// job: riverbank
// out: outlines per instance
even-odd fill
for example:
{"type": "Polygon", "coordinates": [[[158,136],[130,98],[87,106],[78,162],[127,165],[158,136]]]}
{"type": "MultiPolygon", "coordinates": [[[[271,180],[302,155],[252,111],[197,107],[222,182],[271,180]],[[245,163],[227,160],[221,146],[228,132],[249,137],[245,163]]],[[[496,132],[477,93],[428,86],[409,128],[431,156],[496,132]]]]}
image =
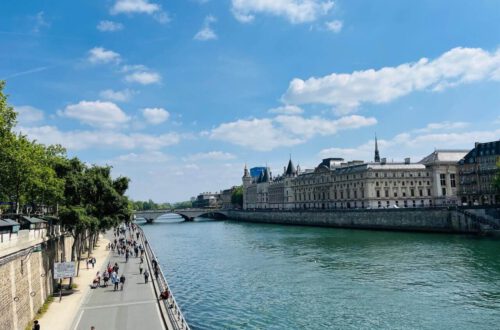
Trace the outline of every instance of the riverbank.
{"type": "Polygon", "coordinates": [[[488,220],[462,210],[442,208],[427,208],[423,209],[409,208],[407,209],[333,210],[305,210],[283,211],[239,211],[231,210],[227,211],[227,216],[231,219],[246,222],[298,225],[330,227],[360,229],[407,231],[456,233],[475,234],[494,231],[492,227],[488,220]]]}

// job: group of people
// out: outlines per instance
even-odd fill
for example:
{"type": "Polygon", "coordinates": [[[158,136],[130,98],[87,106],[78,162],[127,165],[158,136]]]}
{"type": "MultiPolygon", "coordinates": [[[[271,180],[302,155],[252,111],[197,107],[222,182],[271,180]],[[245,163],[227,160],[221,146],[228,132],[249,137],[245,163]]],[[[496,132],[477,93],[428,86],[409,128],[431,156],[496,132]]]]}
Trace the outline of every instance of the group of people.
{"type": "MultiPolygon", "coordinates": [[[[115,239],[108,244],[108,249],[117,253],[118,256],[125,256],[125,263],[132,256],[140,259],[139,268],[142,275],[142,266],[144,259],[145,248],[138,241],[140,237],[140,233],[135,224],[128,224],[130,225],[115,228],[113,232],[115,239]]],[[[107,287],[109,282],[113,285],[114,291],[123,290],[125,284],[126,278],[123,272],[119,276],[119,271],[120,267],[116,261],[113,265],[110,261],[103,272],[98,271],[91,286],[92,288],[107,287]]],[[[149,275],[148,270],[144,271],[145,282],[147,283],[149,275]]],[[[94,260],[92,264],[95,264],[95,258],[90,258],[94,260]]]]}

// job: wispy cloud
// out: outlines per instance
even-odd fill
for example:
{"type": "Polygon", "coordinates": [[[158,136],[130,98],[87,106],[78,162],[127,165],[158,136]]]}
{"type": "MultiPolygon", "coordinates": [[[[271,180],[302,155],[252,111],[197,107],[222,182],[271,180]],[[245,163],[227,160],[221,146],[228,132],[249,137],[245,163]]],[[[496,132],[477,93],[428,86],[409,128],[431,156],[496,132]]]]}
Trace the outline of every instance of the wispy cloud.
{"type": "Polygon", "coordinates": [[[3,80],[12,78],[16,77],[30,74],[35,73],[42,72],[52,67],[44,66],[43,67],[39,67],[32,69],[15,73],[9,75],[1,78],[3,80]]]}
{"type": "Polygon", "coordinates": [[[46,28],[50,26],[50,24],[45,17],[45,15],[43,11],[40,11],[32,18],[34,22],[34,26],[32,30],[34,33],[38,33],[44,28],[46,28]]]}
{"type": "Polygon", "coordinates": [[[327,22],[325,24],[326,29],[335,33],[339,33],[342,29],[343,25],[343,22],[339,20],[335,20],[327,22]]]}
{"type": "Polygon", "coordinates": [[[99,31],[106,32],[113,32],[123,30],[124,26],[122,23],[110,21],[108,20],[102,20],[104,21],[100,21],[96,27],[99,31]]]}
{"type": "Polygon", "coordinates": [[[195,34],[194,39],[196,40],[203,41],[214,40],[218,38],[217,35],[213,29],[211,25],[217,21],[215,17],[211,15],[205,17],[203,25],[201,29],[195,34]]]}

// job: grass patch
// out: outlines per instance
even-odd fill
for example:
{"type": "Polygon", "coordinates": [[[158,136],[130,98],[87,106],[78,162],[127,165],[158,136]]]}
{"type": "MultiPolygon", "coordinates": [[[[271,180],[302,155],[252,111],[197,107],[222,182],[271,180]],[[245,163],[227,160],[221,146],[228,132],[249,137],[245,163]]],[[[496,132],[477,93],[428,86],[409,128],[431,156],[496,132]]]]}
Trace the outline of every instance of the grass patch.
{"type": "Polygon", "coordinates": [[[38,320],[39,319],[46,313],[51,303],[53,302],[54,298],[55,297],[49,296],[44,303],[39,309],[33,320],[29,322],[25,328],[25,330],[31,330],[33,326],[34,322],[34,320],[38,320]]]}

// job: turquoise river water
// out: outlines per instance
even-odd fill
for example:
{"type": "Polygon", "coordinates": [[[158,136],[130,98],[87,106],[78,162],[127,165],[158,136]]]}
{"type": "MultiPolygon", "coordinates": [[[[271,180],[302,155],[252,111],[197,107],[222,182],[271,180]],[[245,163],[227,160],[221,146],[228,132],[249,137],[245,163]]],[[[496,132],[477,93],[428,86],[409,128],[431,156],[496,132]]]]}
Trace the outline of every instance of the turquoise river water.
{"type": "Polygon", "coordinates": [[[500,241],[472,236],[372,231],[260,224],[207,220],[185,222],[165,217],[143,227],[158,257],[163,270],[187,320],[192,329],[467,329],[500,329],[500,241]]]}

